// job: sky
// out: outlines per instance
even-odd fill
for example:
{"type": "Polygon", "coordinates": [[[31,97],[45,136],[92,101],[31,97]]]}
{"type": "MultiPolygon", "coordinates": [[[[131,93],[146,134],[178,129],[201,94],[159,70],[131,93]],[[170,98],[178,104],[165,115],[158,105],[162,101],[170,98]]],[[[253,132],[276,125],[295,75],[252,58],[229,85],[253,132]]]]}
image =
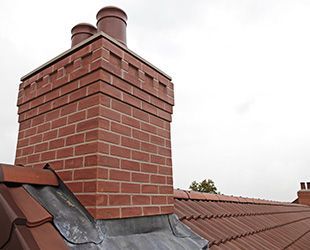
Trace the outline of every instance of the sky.
{"type": "Polygon", "coordinates": [[[161,69],[172,77],[175,85],[175,103],[172,126],[172,139],[174,182],[174,187],[187,189],[193,180],[212,179],[220,192],[224,194],[284,201],[291,201],[295,199],[301,181],[310,181],[310,111],[310,1],[304,0],[155,0],[146,1],[138,0],[111,0],[103,1],[59,0],[49,1],[27,0],[2,0],[0,4],[0,118],[0,162],[14,163],[18,127],[16,103],[19,83],[21,77],[66,50],[70,48],[71,27],[80,22],[89,22],[96,25],[96,14],[100,8],[109,5],[121,7],[128,14],[127,42],[129,48],[161,69]]]}

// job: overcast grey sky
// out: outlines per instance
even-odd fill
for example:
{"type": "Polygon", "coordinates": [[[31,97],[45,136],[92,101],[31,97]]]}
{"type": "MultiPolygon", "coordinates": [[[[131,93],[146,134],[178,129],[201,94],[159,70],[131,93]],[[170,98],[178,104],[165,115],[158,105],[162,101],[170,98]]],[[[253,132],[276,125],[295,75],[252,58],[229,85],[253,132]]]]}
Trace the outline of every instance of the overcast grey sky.
{"type": "Polygon", "coordinates": [[[0,2],[0,43],[1,49],[0,72],[0,162],[14,163],[18,127],[16,103],[20,77],[54,57],[70,47],[70,29],[79,22],[96,23],[95,16],[99,9],[107,5],[115,5],[125,10],[129,16],[127,33],[128,47],[172,76],[175,84],[175,93],[176,105],[174,110],[172,130],[174,175],[174,187],[187,188],[192,180],[213,179],[221,193],[278,200],[290,201],[295,199],[300,181],[310,181],[310,118],[309,114],[310,100],[310,0],[197,0],[193,1],[175,0],[144,1],[140,0],[91,1],[71,0],[38,1],[4,0],[0,2]]]}

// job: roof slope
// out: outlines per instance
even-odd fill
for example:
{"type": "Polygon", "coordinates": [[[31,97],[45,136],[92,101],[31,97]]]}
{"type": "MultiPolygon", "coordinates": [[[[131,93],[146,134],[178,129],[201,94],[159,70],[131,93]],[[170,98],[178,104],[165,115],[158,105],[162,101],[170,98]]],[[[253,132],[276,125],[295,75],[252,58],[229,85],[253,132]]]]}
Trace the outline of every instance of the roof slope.
{"type": "Polygon", "coordinates": [[[217,195],[186,191],[179,190],[175,190],[175,212],[181,221],[202,237],[208,240],[210,249],[305,249],[309,249],[310,243],[310,207],[308,206],[286,203],[221,195],[217,195]]]}
{"type": "Polygon", "coordinates": [[[163,250],[178,249],[188,250],[201,249],[208,245],[208,241],[200,237],[179,221],[175,215],[167,215],[140,217],[124,219],[104,220],[94,220],[74,195],[57,176],[51,169],[38,169],[19,167],[0,164],[0,249],[107,249],[111,250],[130,249],[134,250],[143,249],[158,249],[163,250]]]}

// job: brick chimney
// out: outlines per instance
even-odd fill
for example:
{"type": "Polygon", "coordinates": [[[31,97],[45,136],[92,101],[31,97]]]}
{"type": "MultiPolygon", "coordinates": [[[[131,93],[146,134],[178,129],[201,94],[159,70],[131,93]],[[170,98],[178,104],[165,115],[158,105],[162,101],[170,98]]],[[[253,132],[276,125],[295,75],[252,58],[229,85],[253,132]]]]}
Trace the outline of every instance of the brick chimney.
{"type": "Polygon", "coordinates": [[[97,16],[101,29],[94,34],[92,26],[88,24],[78,24],[72,31],[73,47],[28,74],[21,79],[18,98],[19,130],[15,164],[30,167],[40,168],[48,162],[88,210],[96,219],[119,218],[166,214],[173,213],[173,190],[170,129],[172,110],[174,104],[173,87],[170,77],[126,47],[126,28],[126,14],[118,8],[108,7],[106,11],[101,9],[97,16]],[[113,24],[114,33],[104,34],[105,28],[110,32],[109,23],[113,24]],[[117,37],[111,37],[115,33],[117,37]]]}
{"type": "Polygon", "coordinates": [[[299,204],[308,205],[310,206],[310,182],[304,183],[306,182],[302,182],[300,183],[301,189],[297,192],[298,198],[298,202],[299,204]]]}

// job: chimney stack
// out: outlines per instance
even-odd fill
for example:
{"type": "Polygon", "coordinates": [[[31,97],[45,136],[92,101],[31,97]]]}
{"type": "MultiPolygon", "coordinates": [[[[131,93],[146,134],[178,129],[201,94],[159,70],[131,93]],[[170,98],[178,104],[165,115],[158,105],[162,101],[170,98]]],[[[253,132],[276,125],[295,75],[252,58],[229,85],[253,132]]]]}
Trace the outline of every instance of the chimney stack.
{"type": "Polygon", "coordinates": [[[126,45],[126,33],[127,21],[127,17],[126,13],[122,10],[116,7],[112,6],[108,6],[101,9],[97,14],[97,28],[99,32],[101,31],[107,34],[123,44],[126,45]]]}
{"type": "Polygon", "coordinates": [[[96,33],[97,33],[97,29],[92,25],[87,23],[79,23],[72,28],[71,33],[72,34],[71,39],[72,43],[71,47],[75,46],[76,45],[90,37],[96,33]]]}
{"type": "Polygon", "coordinates": [[[94,34],[95,30],[90,24],[79,24],[72,29],[72,48],[51,60],[22,78],[18,98],[19,130],[15,164],[30,167],[41,168],[48,162],[60,177],[92,215],[95,219],[104,219],[169,214],[173,212],[173,191],[170,126],[174,102],[173,84],[170,77],[123,45],[126,41],[126,14],[120,9],[113,7],[105,7],[98,12],[98,30],[106,32],[109,36],[101,32],[94,34]],[[115,42],[111,37],[123,43],[115,42]]]}
{"type": "Polygon", "coordinates": [[[310,182],[304,183],[306,182],[302,182],[300,183],[301,189],[297,194],[298,196],[298,202],[299,204],[308,205],[310,206],[310,182]]]}

